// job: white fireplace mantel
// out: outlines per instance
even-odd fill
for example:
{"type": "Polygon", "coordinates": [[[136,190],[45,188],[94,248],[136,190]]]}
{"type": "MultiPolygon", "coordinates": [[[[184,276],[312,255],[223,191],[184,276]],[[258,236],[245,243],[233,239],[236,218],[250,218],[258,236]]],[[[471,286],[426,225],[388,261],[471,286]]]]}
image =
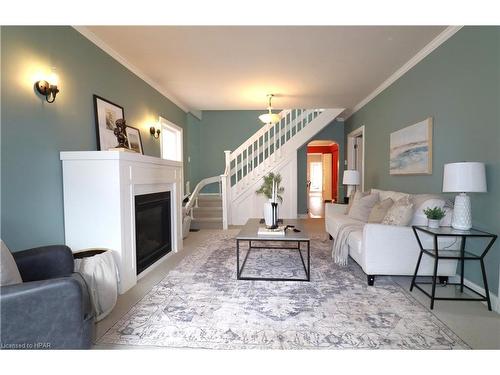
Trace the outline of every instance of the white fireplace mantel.
{"type": "Polygon", "coordinates": [[[76,151],[59,153],[63,166],[64,214],[65,236],[66,244],[74,251],[92,248],[112,249],[119,271],[119,292],[124,293],[137,283],[135,246],[135,205],[134,197],[138,195],[166,191],[171,191],[172,213],[172,252],[179,252],[182,248],[182,205],[183,167],[182,162],[170,161],[129,152],[109,151],[76,151]]]}

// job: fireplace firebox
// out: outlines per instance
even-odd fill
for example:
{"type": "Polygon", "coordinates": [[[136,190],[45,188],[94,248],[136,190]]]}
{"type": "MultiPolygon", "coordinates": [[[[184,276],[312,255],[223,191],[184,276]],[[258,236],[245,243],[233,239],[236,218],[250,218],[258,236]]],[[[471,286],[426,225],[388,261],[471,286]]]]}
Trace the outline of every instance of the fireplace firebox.
{"type": "Polygon", "coordinates": [[[135,196],[135,218],[136,240],[136,264],[137,274],[139,274],[152,264],[171,251],[172,247],[171,242],[171,204],[170,191],[165,192],[155,193],[135,196]]]}

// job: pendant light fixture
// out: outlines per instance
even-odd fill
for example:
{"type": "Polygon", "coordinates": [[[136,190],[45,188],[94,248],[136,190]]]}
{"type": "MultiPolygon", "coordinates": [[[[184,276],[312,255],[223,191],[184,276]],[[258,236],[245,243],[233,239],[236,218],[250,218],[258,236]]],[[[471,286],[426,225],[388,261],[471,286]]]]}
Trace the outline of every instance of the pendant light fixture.
{"type": "Polygon", "coordinates": [[[280,115],[278,114],[272,113],[272,108],[271,101],[274,95],[273,94],[269,94],[267,95],[268,101],[268,113],[265,113],[259,116],[259,119],[265,124],[274,124],[278,123],[281,119],[280,115]]]}

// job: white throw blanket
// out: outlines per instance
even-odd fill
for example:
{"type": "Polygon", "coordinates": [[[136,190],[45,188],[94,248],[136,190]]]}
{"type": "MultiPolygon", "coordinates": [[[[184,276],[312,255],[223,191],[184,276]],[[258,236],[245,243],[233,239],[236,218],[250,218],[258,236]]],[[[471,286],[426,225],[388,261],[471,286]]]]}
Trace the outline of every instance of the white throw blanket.
{"type": "Polygon", "coordinates": [[[347,265],[348,257],[348,239],[350,234],[355,231],[362,230],[364,224],[360,223],[348,223],[340,226],[335,239],[333,243],[332,250],[332,256],[335,263],[343,266],[347,265]]]}

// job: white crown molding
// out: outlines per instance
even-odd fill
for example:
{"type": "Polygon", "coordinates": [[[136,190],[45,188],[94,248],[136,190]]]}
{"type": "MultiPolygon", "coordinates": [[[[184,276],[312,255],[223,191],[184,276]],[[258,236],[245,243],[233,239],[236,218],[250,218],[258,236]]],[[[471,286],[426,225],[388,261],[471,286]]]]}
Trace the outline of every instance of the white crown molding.
{"type": "Polygon", "coordinates": [[[145,74],[138,68],[128,61],[116,51],[107,44],[95,34],[86,27],[84,26],[71,26],[77,31],[113,58],[128,69],[137,76],[157,91],[166,98],[175,104],[185,112],[189,112],[196,111],[191,109],[170,93],[168,92],[145,74]]]}
{"type": "Polygon", "coordinates": [[[353,114],[359,110],[393,83],[421,61],[462,28],[464,26],[449,26],[407,62],[395,72],[365,98],[355,106],[353,108],[345,117],[346,120],[353,114]]]}
{"type": "Polygon", "coordinates": [[[202,112],[201,110],[197,110],[191,109],[190,112],[193,116],[197,118],[201,121],[202,119],[202,112]]]}

